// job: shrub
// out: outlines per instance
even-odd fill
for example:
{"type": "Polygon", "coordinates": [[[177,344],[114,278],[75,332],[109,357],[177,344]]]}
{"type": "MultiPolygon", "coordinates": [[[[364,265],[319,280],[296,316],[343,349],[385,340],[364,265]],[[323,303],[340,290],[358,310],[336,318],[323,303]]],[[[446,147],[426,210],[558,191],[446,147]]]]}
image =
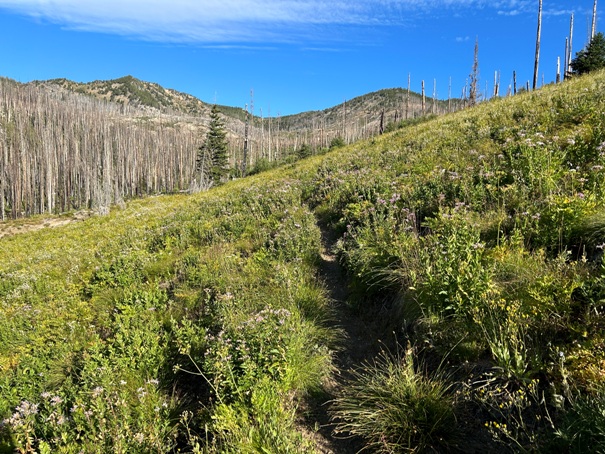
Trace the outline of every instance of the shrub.
{"type": "Polygon", "coordinates": [[[303,159],[308,157],[312,155],[312,151],[311,147],[307,144],[303,144],[296,152],[296,154],[299,159],[303,159]]]}
{"type": "Polygon", "coordinates": [[[314,452],[309,441],[304,439],[295,428],[295,413],[286,407],[287,398],[274,388],[272,381],[265,378],[251,391],[249,399],[239,401],[232,405],[218,404],[213,416],[212,429],[215,435],[212,448],[207,452],[234,453],[309,453],[314,452]]]}
{"type": "Polygon", "coordinates": [[[248,173],[249,176],[257,174],[263,172],[267,171],[275,167],[277,163],[266,158],[259,158],[255,163],[248,173]]]}
{"type": "Polygon", "coordinates": [[[444,213],[426,223],[433,233],[423,238],[421,261],[422,268],[415,285],[420,303],[428,314],[453,315],[465,317],[474,312],[477,307],[482,307],[485,301],[491,299],[493,291],[493,265],[486,260],[484,246],[480,239],[479,232],[467,220],[461,208],[448,213],[444,213]]]}
{"type": "Polygon", "coordinates": [[[345,144],[344,140],[339,136],[340,137],[336,137],[331,140],[329,147],[330,150],[337,148],[343,147],[345,144]]]}

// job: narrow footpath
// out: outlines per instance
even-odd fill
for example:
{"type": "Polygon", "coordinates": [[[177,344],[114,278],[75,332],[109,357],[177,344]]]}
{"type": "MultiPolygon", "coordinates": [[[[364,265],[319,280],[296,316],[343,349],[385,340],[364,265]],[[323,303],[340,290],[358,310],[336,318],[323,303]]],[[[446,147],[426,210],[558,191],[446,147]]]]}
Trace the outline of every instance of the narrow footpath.
{"type": "Polygon", "coordinates": [[[333,433],[334,425],[329,415],[330,401],[339,395],[340,390],[350,376],[350,372],[373,360],[380,349],[380,343],[371,326],[365,322],[347,303],[349,295],[346,275],[333,251],[337,238],[332,230],[318,222],[322,238],[321,261],[318,278],[323,282],[332,303],[333,316],[331,323],[339,338],[334,358],[335,371],[332,378],[324,387],[325,395],[311,397],[304,410],[305,416],[303,423],[307,427],[319,453],[326,454],[341,454],[356,453],[364,447],[360,440],[333,433]]]}

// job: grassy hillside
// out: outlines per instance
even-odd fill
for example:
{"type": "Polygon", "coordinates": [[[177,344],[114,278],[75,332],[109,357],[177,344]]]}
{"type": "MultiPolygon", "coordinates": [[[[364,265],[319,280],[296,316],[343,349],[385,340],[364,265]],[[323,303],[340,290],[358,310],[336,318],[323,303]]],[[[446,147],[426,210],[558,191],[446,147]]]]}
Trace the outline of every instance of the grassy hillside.
{"type": "MultiPolygon", "coordinates": [[[[601,73],[451,114],[193,196],[166,196],[134,201],[104,217],[93,217],[66,225],[1,238],[0,267],[0,451],[53,452],[320,452],[313,426],[321,420],[309,402],[326,400],[338,436],[352,436],[373,452],[601,451],[605,449],[605,347],[603,306],[605,286],[602,252],[605,241],[605,74],[601,73]],[[381,334],[385,351],[371,362],[359,364],[353,372],[335,370],[335,350],[342,342],[336,310],[321,272],[321,236],[337,238],[335,250],[349,278],[349,304],[372,332],[381,334]]],[[[334,452],[345,452],[336,441],[328,444],[334,452]]]]}
{"type": "MultiPolygon", "coordinates": [[[[408,119],[419,117],[423,115],[421,94],[410,92],[409,102],[407,96],[407,90],[399,88],[392,88],[377,91],[353,98],[333,107],[320,111],[305,112],[294,115],[285,116],[280,119],[283,128],[287,130],[297,130],[307,128],[311,125],[326,125],[327,129],[335,131],[342,135],[343,121],[351,133],[356,128],[370,128],[375,132],[379,130],[381,115],[384,110],[384,126],[406,119],[406,108],[408,119]]],[[[426,98],[425,103],[425,114],[440,114],[460,109],[462,104],[460,100],[452,100],[450,104],[446,101],[436,100],[433,107],[433,100],[426,98]]]]}
{"type": "MultiPolygon", "coordinates": [[[[207,117],[210,105],[191,95],[172,89],[165,88],[156,83],[143,81],[129,75],[113,80],[100,80],[87,83],[80,83],[65,79],[54,79],[46,81],[34,81],[33,85],[55,86],[103,100],[141,107],[168,110],[174,113],[207,117]]],[[[388,121],[394,121],[396,111],[400,120],[405,116],[407,90],[398,89],[386,89],[356,97],[341,104],[321,111],[305,112],[281,117],[284,129],[288,130],[309,129],[313,123],[319,124],[324,119],[331,129],[343,123],[342,113],[346,108],[350,123],[355,124],[368,116],[368,112],[373,113],[372,121],[377,121],[380,112],[384,109],[388,121]]],[[[218,106],[221,112],[227,117],[244,122],[246,118],[243,107],[218,106]]],[[[420,94],[411,91],[408,116],[412,117],[420,115],[422,106],[422,98],[420,94]]],[[[434,113],[448,111],[448,103],[436,100],[434,113]]],[[[460,100],[452,100],[452,110],[457,110],[460,106],[460,100]]],[[[432,99],[428,99],[426,109],[432,111],[432,99]]],[[[254,123],[261,122],[260,116],[255,116],[254,123]]]]}
{"type": "Polygon", "coordinates": [[[156,83],[142,81],[131,76],[126,76],[118,79],[104,81],[100,80],[87,83],[80,83],[65,79],[54,79],[46,81],[35,81],[34,84],[39,85],[58,86],[73,92],[84,94],[99,99],[129,105],[165,110],[167,109],[174,113],[208,116],[210,106],[191,95],[174,90],[165,88],[156,83]]]}

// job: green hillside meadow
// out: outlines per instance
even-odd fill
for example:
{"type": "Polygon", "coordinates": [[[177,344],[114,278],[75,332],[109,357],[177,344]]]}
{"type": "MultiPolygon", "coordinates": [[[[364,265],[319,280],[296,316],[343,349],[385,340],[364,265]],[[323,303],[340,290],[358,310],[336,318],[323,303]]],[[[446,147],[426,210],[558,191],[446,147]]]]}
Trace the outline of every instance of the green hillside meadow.
{"type": "Polygon", "coordinates": [[[0,453],[156,453],[175,452],[278,453],[321,452],[318,439],[326,430],[313,420],[319,407],[331,417],[331,450],[343,453],[342,436],[372,452],[605,452],[605,94],[605,73],[600,73],[407,126],[385,135],[194,195],[161,196],[131,201],[107,215],[0,238],[0,453]],[[343,344],[342,324],[322,271],[322,238],[337,238],[332,247],[347,275],[350,313],[361,320],[383,340],[383,351],[372,360],[357,364],[353,371],[339,371],[335,359],[343,344]]]}

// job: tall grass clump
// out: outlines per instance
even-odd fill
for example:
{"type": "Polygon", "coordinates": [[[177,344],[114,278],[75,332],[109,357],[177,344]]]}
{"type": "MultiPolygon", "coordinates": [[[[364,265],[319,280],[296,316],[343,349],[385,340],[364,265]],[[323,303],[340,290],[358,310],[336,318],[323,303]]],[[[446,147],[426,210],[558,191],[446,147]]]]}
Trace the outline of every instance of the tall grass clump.
{"type": "Polygon", "coordinates": [[[411,350],[405,353],[403,357],[393,356],[383,352],[375,362],[353,372],[352,377],[344,384],[342,394],[335,399],[332,410],[336,423],[336,430],[338,434],[359,436],[364,440],[366,449],[382,453],[409,452],[441,452],[454,448],[459,441],[459,435],[455,411],[455,398],[451,388],[443,375],[437,373],[430,377],[415,369],[411,350]]]}

